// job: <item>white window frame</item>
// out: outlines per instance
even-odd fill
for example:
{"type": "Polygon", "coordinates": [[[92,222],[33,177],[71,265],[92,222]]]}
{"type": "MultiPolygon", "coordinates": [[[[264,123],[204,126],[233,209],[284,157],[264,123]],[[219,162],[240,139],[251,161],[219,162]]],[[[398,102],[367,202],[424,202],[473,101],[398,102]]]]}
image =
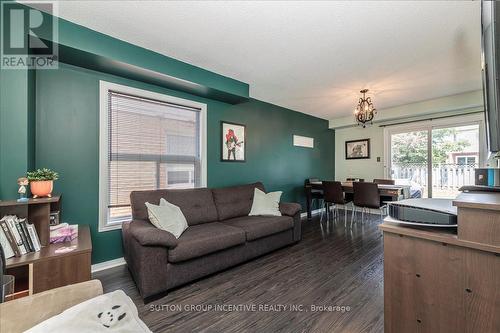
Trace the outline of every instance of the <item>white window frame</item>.
{"type": "Polygon", "coordinates": [[[168,103],[172,103],[200,109],[200,152],[201,164],[200,187],[207,187],[207,106],[206,104],[145,90],[114,83],[100,80],[99,83],[99,232],[121,229],[122,223],[128,220],[110,222],[109,217],[108,200],[109,196],[108,181],[109,177],[108,172],[108,145],[109,141],[108,132],[108,90],[141,97],[147,99],[152,99],[168,103]]]}
{"type": "Polygon", "coordinates": [[[469,164],[469,162],[468,162],[470,158],[474,158],[476,161],[475,163],[477,163],[477,161],[476,156],[478,155],[456,155],[455,158],[455,163],[458,164],[459,164],[458,161],[459,158],[465,158],[466,162],[465,164],[469,164]]]}

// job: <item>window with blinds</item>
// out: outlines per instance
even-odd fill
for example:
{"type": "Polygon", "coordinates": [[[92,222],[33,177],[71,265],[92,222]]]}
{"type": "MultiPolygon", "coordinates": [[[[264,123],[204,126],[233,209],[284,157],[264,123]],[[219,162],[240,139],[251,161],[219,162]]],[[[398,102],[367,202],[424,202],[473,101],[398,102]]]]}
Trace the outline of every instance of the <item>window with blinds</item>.
{"type": "Polygon", "coordinates": [[[131,215],[130,200],[130,192],[136,190],[152,190],[162,188],[187,188],[200,187],[202,183],[201,125],[200,108],[165,101],[117,91],[108,88],[106,92],[107,126],[106,131],[107,143],[106,176],[107,224],[119,224],[124,221],[130,220],[131,215]]]}

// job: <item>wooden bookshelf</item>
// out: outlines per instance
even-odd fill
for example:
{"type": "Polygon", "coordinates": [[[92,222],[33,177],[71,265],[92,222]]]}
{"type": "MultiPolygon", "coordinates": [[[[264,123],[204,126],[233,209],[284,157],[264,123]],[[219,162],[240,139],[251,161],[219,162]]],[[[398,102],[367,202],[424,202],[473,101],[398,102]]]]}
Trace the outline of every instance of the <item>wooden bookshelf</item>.
{"type": "Polygon", "coordinates": [[[59,212],[59,217],[61,221],[61,195],[56,195],[50,198],[31,198],[24,202],[20,202],[16,200],[0,201],[0,218],[6,215],[15,215],[21,218],[27,218],[27,222],[34,225],[40,240],[41,250],[36,252],[31,252],[18,257],[12,257],[6,260],[6,274],[15,276],[14,287],[14,294],[6,295],[6,300],[10,300],[66,285],[91,280],[91,256],[92,246],[89,225],[79,225],[77,238],[70,242],[50,244],[50,230],[49,225],[51,212],[59,212]],[[56,253],[62,247],[75,247],[72,251],[64,253],[56,253]]]}
{"type": "Polygon", "coordinates": [[[53,212],[61,211],[61,201],[62,197],[60,195],[56,195],[50,198],[37,198],[35,199],[31,198],[24,202],[19,202],[16,200],[0,201],[0,217],[7,215],[16,215],[21,218],[27,218],[28,222],[34,225],[38,234],[42,246],[46,246],[49,244],[50,232],[49,228],[50,214],[53,212]]]}
{"type": "Polygon", "coordinates": [[[77,238],[70,242],[45,245],[39,252],[33,252],[17,257],[13,257],[6,260],[6,264],[7,274],[15,276],[15,293],[6,299],[13,299],[25,296],[66,285],[90,280],[91,276],[91,255],[92,247],[89,227],[86,225],[79,225],[77,238]],[[61,253],[55,253],[59,248],[76,246],[71,252],[61,253]]]}

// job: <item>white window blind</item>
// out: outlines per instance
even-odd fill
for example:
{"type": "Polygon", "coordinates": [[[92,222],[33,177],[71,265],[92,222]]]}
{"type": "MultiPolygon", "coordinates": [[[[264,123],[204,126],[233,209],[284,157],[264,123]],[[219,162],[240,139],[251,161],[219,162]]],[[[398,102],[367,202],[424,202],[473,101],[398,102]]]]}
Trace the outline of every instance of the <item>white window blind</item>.
{"type": "Polygon", "coordinates": [[[108,140],[107,149],[107,208],[108,224],[116,223],[129,220],[131,215],[130,202],[130,192],[136,190],[151,190],[161,188],[187,188],[200,187],[202,174],[201,151],[200,108],[137,96],[107,89],[107,108],[108,112],[107,127],[107,136],[108,140]]]}

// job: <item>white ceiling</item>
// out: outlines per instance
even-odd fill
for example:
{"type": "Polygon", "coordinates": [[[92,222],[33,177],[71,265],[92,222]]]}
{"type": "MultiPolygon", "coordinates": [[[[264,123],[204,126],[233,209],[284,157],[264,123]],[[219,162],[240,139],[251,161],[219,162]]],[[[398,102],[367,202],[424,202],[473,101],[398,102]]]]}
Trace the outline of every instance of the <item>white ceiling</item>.
{"type": "Polygon", "coordinates": [[[222,2],[202,1],[62,1],[59,6],[59,15],[66,19],[129,42],[212,71],[249,83],[251,96],[261,100],[327,119],[350,115],[362,88],[369,88],[378,109],[480,89],[480,10],[478,1],[333,1],[222,2]]]}

